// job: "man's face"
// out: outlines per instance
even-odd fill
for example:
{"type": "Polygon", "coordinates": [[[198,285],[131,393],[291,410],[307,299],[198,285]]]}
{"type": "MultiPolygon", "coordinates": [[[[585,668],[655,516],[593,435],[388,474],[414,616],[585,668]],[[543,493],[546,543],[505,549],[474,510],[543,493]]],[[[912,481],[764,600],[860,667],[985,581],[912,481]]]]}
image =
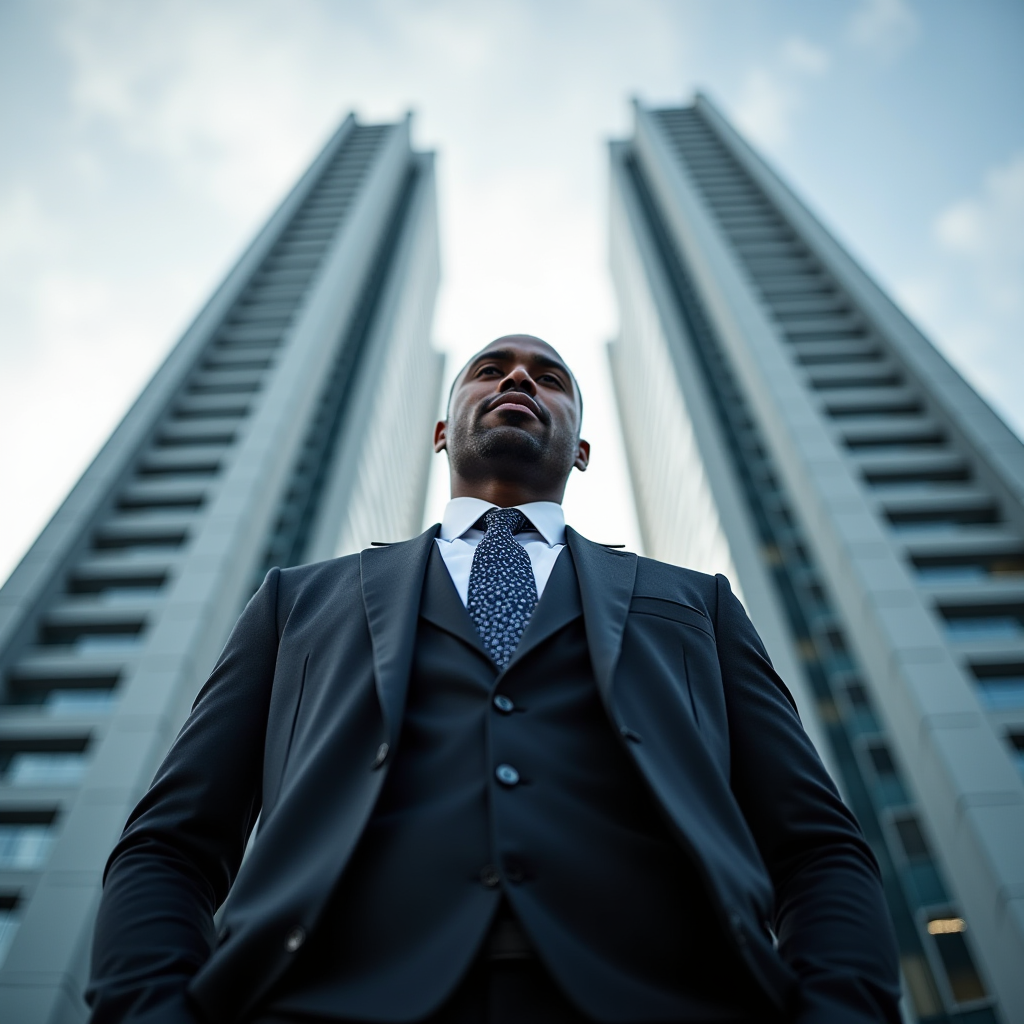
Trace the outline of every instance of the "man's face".
{"type": "Polygon", "coordinates": [[[589,447],[579,440],[580,400],[572,374],[552,347],[532,336],[516,335],[497,339],[472,359],[461,373],[453,389],[447,422],[439,424],[435,433],[435,451],[447,449],[453,471],[466,480],[507,479],[542,487],[564,482],[574,465],[585,470],[589,447]]]}

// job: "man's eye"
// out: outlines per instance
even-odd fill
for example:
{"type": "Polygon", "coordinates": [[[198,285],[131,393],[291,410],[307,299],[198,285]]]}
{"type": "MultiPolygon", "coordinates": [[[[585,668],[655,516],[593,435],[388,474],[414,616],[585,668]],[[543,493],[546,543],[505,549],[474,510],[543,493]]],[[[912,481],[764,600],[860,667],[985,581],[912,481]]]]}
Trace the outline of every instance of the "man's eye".
{"type": "Polygon", "coordinates": [[[497,367],[493,366],[482,367],[479,371],[479,375],[495,373],[500,375],[501,371],[497,367]]]}
{"type": "Polygon", "coordinates": [[[543,374],[537,379],[542,382],[554,384],[560,388],[564,387],[562,380],[556,376],[551,374],[543,374]]]}

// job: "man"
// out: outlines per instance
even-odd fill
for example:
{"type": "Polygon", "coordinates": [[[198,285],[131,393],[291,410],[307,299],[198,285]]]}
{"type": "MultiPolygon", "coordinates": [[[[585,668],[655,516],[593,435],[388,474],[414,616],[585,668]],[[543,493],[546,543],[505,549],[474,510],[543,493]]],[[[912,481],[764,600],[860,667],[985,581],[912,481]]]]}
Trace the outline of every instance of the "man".
{"type": "Polygon", "coordinates": [[[95,1023],[432,1021],[446,1024],[578,1021],[813,1022],[837,1024],[899,1019],[896,957],[875,861],[799,724],[794,705],[727,581],[593,544],[564,525],[560,504],[569,472],[586,469],[590,446],[579,437],[582,403],[574,377],[553,348],[531,336],[497,339],[469,362],[453,385],[448,418],[435,427],[435,449],[448,451],[453,495],[442,522],[415,539],[323,563],[271,572],[243,613],[189,718],[110,858],[94,942],[91,999],[95,1023]],[[242,860],[257,815],[260,830],[242,860]]]}

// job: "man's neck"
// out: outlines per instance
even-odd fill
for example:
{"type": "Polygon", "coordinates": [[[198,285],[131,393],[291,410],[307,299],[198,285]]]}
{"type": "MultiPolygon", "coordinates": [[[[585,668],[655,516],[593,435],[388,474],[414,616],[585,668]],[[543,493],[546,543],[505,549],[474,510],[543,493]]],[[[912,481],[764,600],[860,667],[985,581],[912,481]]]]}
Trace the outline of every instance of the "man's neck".
{"type": "Polygon", "coordinates": [[[537,502],[551,502],[561,504],[564,492],[564,485],[560,490],[538,489],[523,487],[522,483],[498,480],[475,482],[469,482],[454,478],[451,483],[451,498],[468,497],[478,498],[502,509],[537,502]]]}

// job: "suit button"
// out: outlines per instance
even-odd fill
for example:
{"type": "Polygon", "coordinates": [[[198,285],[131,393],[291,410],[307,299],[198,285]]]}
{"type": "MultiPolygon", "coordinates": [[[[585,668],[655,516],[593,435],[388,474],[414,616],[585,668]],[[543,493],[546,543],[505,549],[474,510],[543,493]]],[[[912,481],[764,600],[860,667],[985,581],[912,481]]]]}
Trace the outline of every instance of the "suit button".
{"type": "Polygon", "coordinates": [[[487,864],[480,871],[479,878],[481,883],[488,888],[495,888],[500,884],[501,878],[500,873],[494,865],[487,864]]]}
{"type": "Polygon", "coordinates": [[[521,883],[525,880],[526,874],[524,868],[520,863],[508,860],[505,864],[505,876],[510,882],[517,885],[521,883]]]}
{"type": "Polygon", "coordinates": [[[388,743],[384,742],[378,747],[373,763],[372,761],[371,769],[376,769],[382,766],[385,762],[388,756],[390,748],[388,743]]]}
{"type": "Polygon", "coordinates": [[[292,953],[296,952],[304,943],[306,936],[304,929],[300,927],[296,927],[289,932],[285,941],[285,948],[287,952],[292,953]]]}
{"type": "Polygon", "coordinates": [[[501,764],[496,769],[495,774],[499,782],[503,785],[508,787],[512,787],[518,784],[520,780],[520,774],[513,766],[506,764],[501,764]]]}
{"type": "Polygon", "coordinates": [[[514,710],[515,706],[513,701],[508,697],[504,695],[498,695],[494,698],[493,703],[496,709],[503,714],[509,714],[514,710]]]}

